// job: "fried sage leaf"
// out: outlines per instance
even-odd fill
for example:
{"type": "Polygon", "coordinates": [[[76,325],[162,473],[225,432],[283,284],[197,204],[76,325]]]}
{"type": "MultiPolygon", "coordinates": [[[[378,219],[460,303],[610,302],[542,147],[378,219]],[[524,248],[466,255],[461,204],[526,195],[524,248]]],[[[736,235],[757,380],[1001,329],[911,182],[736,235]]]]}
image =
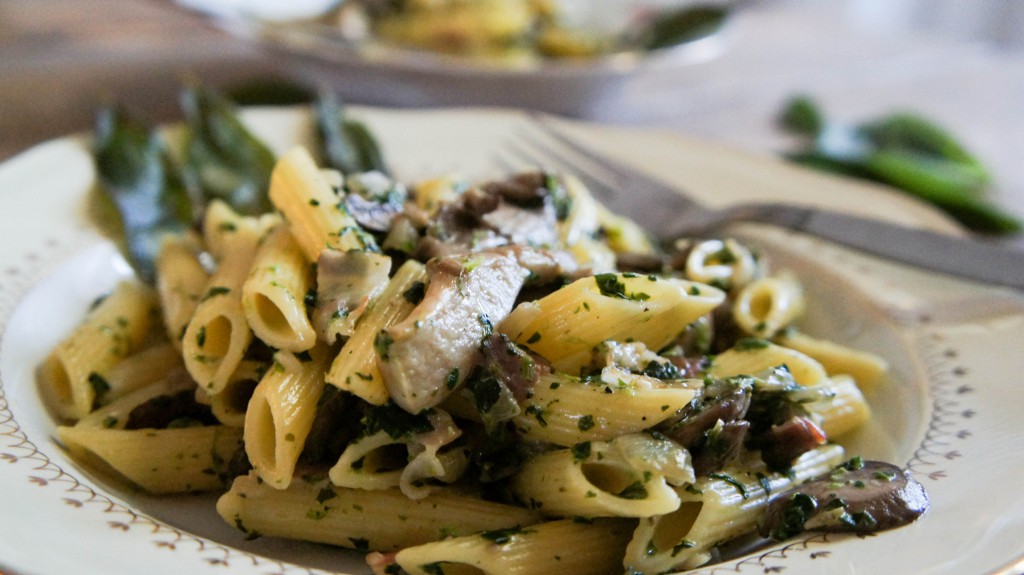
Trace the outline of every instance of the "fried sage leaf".
{"type": "Polygon", "coordinates": [[[182,93],[181,103],[189,126],[189,135],[186,147],[186,173],[189,185],[198,189],[206,200],[218,198],[227,202],[238,212],[244,215],[258,215],[273,210],[266,191],[275,160],[272,152],[243,125],[237,116],[234,105],[227,99],[210,88],[199,86],[188,86],[182,93]]]}
{"type": "Polygon", "coordinates": [[[382,151],[374,136],[364,124],[348,117],[339,101],[332,93],[322,92],[314,105],[318,134],[325,163],[330,167],[339,170],[344,174],[351,174],[369,171],[377,171],[388,174],[388,169],[382,151]]]}
{"type": "Polygon", "coordinates": [[[123,238],[123,251],[141,279],[152,282],[154,274],[154,262],[159,250],[161,237],[165,234],[179,232],[190,227],[192,220],[192,203],[182,180],[167,154],[162,140],[156,131],[127,115],[122,109],[115,107],[104,107],[97,113],[93,148],[97,172],[98,188],[104,198],[115,208],[123,238]]]}

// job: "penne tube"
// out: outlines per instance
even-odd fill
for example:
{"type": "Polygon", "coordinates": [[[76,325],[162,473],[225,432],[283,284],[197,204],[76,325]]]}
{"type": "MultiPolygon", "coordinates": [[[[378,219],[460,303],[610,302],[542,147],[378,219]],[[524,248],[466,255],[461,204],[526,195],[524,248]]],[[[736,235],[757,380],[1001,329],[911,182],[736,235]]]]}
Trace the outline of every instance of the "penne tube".
{"type": "Polygon", "coordinates": [[[226,462],[230,462],[241,445],[241,430],[219,426],[190,427],[170,429],[142,429],[134,430],[76,427],[59,427],[56,435],[74,456],[85,461],[99,461],[148,492],[162,494],[203,491],[222,488],[227,475],[226,462]]]}
{"type": "Polygon", "coordinates": [[[277,489],[286,489],[291,482],[295,467],[313,423],[324,384],[323,376],[329,360],[326,345],[313,348],[303,359],[285,351],[277,351],[272,365],[265,373],[253,392],[245,417],[244,435],[246,452],[256,474],[269,485],[277,489]]]}
{"type": "Polygon", "coordinates": [[[366,311],[350,337],[334,360],[326,377],[327,382],[353,394],[374,405],[382,405],[388,400],[389,395],[377,363],[379,355],[374,344],[380,332],[406,318],[417,305],[404,295],[418,283],[422,283],[426,278],[425,266],[410,259],[400,267],[381,293],[366,311]]]}
{"type": "Polygon", "coordinates": [[[105,396],[108,401],[114,400],[159,380],[166,378],[171,374],[184,367],[180,354],[170,342],[147,347],[125,358],[110,368],[105,377],[108,387],[105,396]]]}
{"type": "Polygon", "coordinates": [[[757,339],[745,339],[739,341],[735,346],[717,355],[708,371],[710,375],[723,378],[739,375],[754,375],[765,370],[781,366],[785,366],[792,375],[795,382],[805,386],[817,385],[828,378],[824,368],[812,358],[798,351],[757,339]]]}
{"type": "MultiPolygon", "coordinates": [[[[439,482],[450,483],[459,478],[468,464],[467,456],[458,449],[441,451],[461,436],[461,431],[447,412],[435,408],[416,418],[421,428],[415,431],[396,433],[396,429],[389,428],[360,436],[349,444],[329,473],[330,482],[340,487],[374,490],[400,487],[403,494],[410,499],[421,499],[435,490],[439,482]]],[[[375,417],[394,418],[386,414],[399,408],[391,406],[382,408],[375,417]]]]}
{"type": "Polygon", "coordinates": [[[545,515],[567,517],[648,517],[670,513],[679,507],[680,499],[670,484],[680,484],[694,480],[688,452],[670,440],[653,438],[645,435],[620,436],[609,442],[585,442],[568,449],[555,450],[538,455],[527,461],[520,472],[512,479],[512,491],[518,498],[545,515]]]}
{"type": "Polygon", "coordinates": [[[758,337],[769,338],[790,325],[803,314],[805,307],[805,300],[802,286],[789,274],[758,279],[744,286],[737,295],[732,308],[734,321],[747,333],[758,337]]]}
{"type": "Polygon", "coordinates": [[[200,240],[193,232],[182,236],[169,236],[162,245],[156,261],[156,285],[163,318],[168,338],[180,353],[185,330],[205,290],[208,280],[208,274],[199,259],[200,240]]]}
{"type": "Polygon", "coordinates": [[[875,354],[851,348],[832,341],[816,338],[792,329],[786,329],[774,339],[778,344],[796,350],[813,358],[819,362],[829,375],[847,374],[853,377],[859,387],[865,390],[873,390],[888,371],[888,362],[883,358],[875,354]]]}
{"type": "Polygon", "coordinates": [[[551,361],[556,370],[575,375],[592,361],[594,349],[606,340],[643,342],[649,349],[658,350],[672,342],[688,324],[709,312],[724,300],[725,294],[717,288],[682,280],[632,274],[602,274],[578,280],[536,301],[518,305],[499,327],[500,331],[551,361]]]}
{"type": "Polygon", "coordinates": [[[837,375],[826,380],[819,385],[832,391],[832,397],[827,399],[807,404],[807,409],[819,419],[819,425],[830,439],[837,438],[863,426],[871,418],[871,408],[853,378],[847,375],[837,375]]]}
{"type": "Polygon", "coordinates": [[[212,413],[221,424],[231,427],[243,428],[247,409],[250,400],[256,387],[266,372],[269,366],[263,363],[249,360],[243,360],[229,378],[227,383],[220,393],[211,396],[205,393],[201,388],[197,388],[197,393],[202,395],[200,401],[209,405],[212,413]]]}
{"type": "Polygon", "coordinates": [[[414,192],[413,197],[417,207],[430,216],[434,216],[443,205],[457,200],[459,196],[470,185],[461,177],[454,174],[448,174],[417,182],[413,188],[414,192]]]}
{"type": "Polygon", "coordinates": [[[78,421],[74,427],[79,428],[108,429],[123,429],[128,422],[133,409],[149,400],[162,395],[168,396],[195,388],[195,384],[181,368],[180,370],[167,374],[161,379],[125,394],[110,403],[98,408],[78,421]]]}
{"type": "Polygon", "coordinates": [[[599,205],[588,188],[582,182],[578,177],[570,174],[565,174],[558,177],[558,181],[563,187],[569,201],[570,206],[565,218],[560,224],[559,234],[564,245],[571,247],[586,240],[592,240],[597,234],[600,228],[599,215],[600,210],[599,205]]]}
{"type": "Polygon", "coordinates": [[[217,511],[225,521],[250,535],[258,534],[323,543],[360,550],[393,551],[442,539],[446,537],[531,525],[539,520],[539,516],[525,508],[492,502],[448,490],[441,491],[419,500],[409,500],[398,489],[376,490],[347,489],[334,486],[328,481],[295,481],[285,490],[274,489],[251,475],[236,478],[230,490],[218,500],[217,511]]]}
{"type": "Polygon", "coordinates": [[[584,441],[600,441],[648,429],[673,416],[690,402],[696,394],[694,390],[683,387],[649,383],[650,388],[643,385],[620,385],[617,381],[610,384],[598,380],[586,381],[558,374],[543,375],[534,387],[532,396],[523,403],[521,413],[514,418],[516,429],[524,438],[533,441],[543,441],[568,447],[584,441]]]}
{"type": "Polygon", "coordinates": [[[248,324],[256,336],[272,347],[293,352],[309,350],[316,342],[316,335],[307,314],[305,298],[312,285],[310,268],[303,253],[292,236],[287,226],[279,226],[264,239],[256,253],[251,270],[242,288],[242,304],[248,324]]]}
{"type": "Polygon", "coordinates": [[[574,575],[604,575],[621,572],[623,551],[635,524],[634,520],[614,519],[600,519],[589,521],[563,519],[556,521],[535,524],[528,527],[491,531],[410,547],[398,552],[394,560],[408,575],[432,575],[438,573],[474,573],[482,575],[548,575],[554,573],[568,573],[574,575]]]}
{"type": "Polygon", "coordinates": [[[241,361],[252,339],[252,333],[246,319],[242,303],[242,286],[248,274],[259,242],[261,225],[255,218],[240,217],[221,201],[213,201],[207,211],[205,226],[208,236],[217,238],[213,243],[219,244],[218,250],[222,254],[217,270],[209,279],[201,301],[186,330],[182,345],[184,361],[189,372],[206,393],[213,395],[221,391],[241,361]]]}
{"type": "Polygon", "coordinates": [[[138,283],[122,282],[89,312],[83,323],[67,338],[60,343],[45,361],[40,370],[41,392],[54,411],[63,418],[76,420],[85,416],[106,399],[110,386],[106,378],[115,365],[133,353],[149,334],[156,298],[152,291],[138,283]]]}
{"type": "Polygon", "coordinates": [[[711,239],[699,242],[691,247],[685,262],[686,277],[692,281],[718,286],[728,290],[741,288],[754,279],[760,272],[760,267],[752,252],[742,244],[733,239],[720,240],[711,239]]]}
{"type": "Polygon", "coordinates": [[[789,474],[762,472],[728,468],[698,479],[691,486],[676,488],[681,501],[677,510],[663,516],[641,519],[625,554],[626,572],[644,575],[650,575],[695,568],[709,561],[714,547],[736,537],[753,532],[773,493],[780,493],[795,485],[826,472],[842,461],[845,452],[839,445],[826,445],[806,453],[797,460],[789,474]]]}
{"type": "Polygon", "coordinates": [[[296,147],[281,157],[273,169],[269,191],[270,199],[289,224],[295,239],[309,262],[316,262],[323,249],[349,250],[363,250],[373,246],[372,238],[363,232],[341,205],[341,199],[331,188],[318,169],[313,159],[305,148],[296,147]]]}

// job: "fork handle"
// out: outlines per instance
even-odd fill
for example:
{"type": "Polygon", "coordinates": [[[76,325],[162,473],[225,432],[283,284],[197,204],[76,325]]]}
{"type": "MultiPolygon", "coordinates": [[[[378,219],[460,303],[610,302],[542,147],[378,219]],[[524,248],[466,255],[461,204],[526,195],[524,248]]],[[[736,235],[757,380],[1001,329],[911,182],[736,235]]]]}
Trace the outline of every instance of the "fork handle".
{"type": "Polygon", "coordinates": [[[766,210],[752,218],[764,223],[775,224],[813,235],[884,258],[952,275],[998,285],[1024,290],[1024,251],[1010,249],[997,244],[906,227],[846,214],[795,206],[766,206],[766,210]]]}

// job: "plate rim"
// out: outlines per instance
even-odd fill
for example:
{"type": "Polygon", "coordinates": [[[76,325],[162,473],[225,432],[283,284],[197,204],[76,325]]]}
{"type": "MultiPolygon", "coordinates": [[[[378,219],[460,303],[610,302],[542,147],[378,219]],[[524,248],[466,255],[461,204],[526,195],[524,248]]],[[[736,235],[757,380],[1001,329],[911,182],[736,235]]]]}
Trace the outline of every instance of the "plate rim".
{"type": "MultiPolygon", "coordinates": [[[[0,353],[5,346],[4,337],[10,321],[24,297],[41,279],[47,277],[55,271],[61,263],[66,261],[69,256],[65,246],[51,246],[53,253],[49,255],[36,256],[27,268],[27,273],[20,281],[24,282],[11,291],[0,289],[0,353]],[[23,290],[19,293],[15,293],[19,289],[23,290]]],[[[28,437],[17,437],[17,433],[3,430],[13,425],[16,432],[20,432],[17,419],[12,411],[4,385],[3,375],[0,371],[0,438],[14,438],[18,445],[30,445],[49,461],[49,456],[39,450],[38,446],[28,437]]],[[[12,163],[24,161],[18,158],[47,152],[46,146],[55,144],[48,142],[35,147],[0,165],[0,183],[12,163]]],[[[804,541],[796,541],[779,548],[773,548],[761,556],[761,560],[780,552],[797,551],[799,546],[808,547],[808,543],[821,536],[813,536],[804,541]]],[[[236,547],[213,541],[205,540],[234,552],[272,562],[277,560],[257,555],[236,547]]],[[[84,141],[80,135],[58,139],[54,142],[70,142],[84,147],[84,141]]],[[[726,567],[720,565],[699,568],[690,573],[711,573],[726,567]]],[[[185,533],[193,537],[190,533],[147,516],[147,519],[179,533],[185,533]]],[[[118,501],[116,493],[112,494],[98,494],[112,502],[118,501]]],[[[0,188],[0,204],[4,203],[8,192],[0,188]]],[[[288,564],[289,569],[293,567],[308,572],[314,572],[303,566],[288,564]]],[[[1011,569],[1019,563],[1020,557],[1014,557],[1009,565],[1011,569]]],[[[10,445],[0,443],[0,448],[11,449],[10,445]]],[[[754,558],[749,557],[740,562],[741,564],[754,558]]],[[[379,110],[371,113],[389,113],[379,110]]],[[[824,536],[823,542],[828,542],[828,536],[824,536]]],[[[60,474],[68,474],[62,468],[60,474]]],[[[577,124],[591,124],[581,122],[577,124]]],[[[493,112],[488,110],[482,113],[493,112]]],[[[937,456],[942,455],[928,453],[937,456]]]]}

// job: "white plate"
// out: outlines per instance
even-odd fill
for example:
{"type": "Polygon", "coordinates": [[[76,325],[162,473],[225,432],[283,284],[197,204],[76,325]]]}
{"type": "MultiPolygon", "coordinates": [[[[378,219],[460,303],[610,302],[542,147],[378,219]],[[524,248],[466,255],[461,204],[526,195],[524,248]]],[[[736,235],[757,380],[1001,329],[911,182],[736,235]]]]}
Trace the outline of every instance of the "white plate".
{"type": "MultiPolygon", "coordinates": [[[[1019,482],[1024,470],[1021,375],[1024,371],[1024,299],[1011,292],[961,282],[878,261],[803,236],[751,227],[741,232],[767,248],[778,264],[795,270],[807,284],[811,299],[809,330],[883,354],[893,363],[893,375],[883,391],[871,398],[876,411],[873,425],[852,440],[852,450],[910,467],[930,492],[933,508],[915,525],[865,538],[812,535],[694,573],[873,573],[984,574],[1007,568],[1024,554],[1024,497],[1019,482]]],[[[80,319],[89,303],[128,269],[86,218],[87,196],[95,175],[83,138],[70,138],[41,145],[0,166],[0,213],[5,214],[0,252],[0,456],[0,571],[29,574],[98,573],[199,574],[368,572],[359,555],[321,546],[262,539],[249,543],[214,515],[211,498],[145,496],[74,464],[53,441],[54,423],[45,413],[34,385],[34,370],[49,349],[80,319]]],[[[956,231],[946,219],[902,195],[797,169],[770,158],[743,154],[670,134],[579,124],[568,126],[581,138],[680,185],[714,205],[758,197],[807,202],[939,230],[956,231]]],[[[497,152],[524,116],[511,112],[470,110],[431,112],[356,110],[373,126],[400,178],[408,179],[455,170],[475,179],[498,174],[497,152]]],[[[278,152],[309,136],[308,116],[297,110],[253,110],[245,118],[278,152]]]]}

